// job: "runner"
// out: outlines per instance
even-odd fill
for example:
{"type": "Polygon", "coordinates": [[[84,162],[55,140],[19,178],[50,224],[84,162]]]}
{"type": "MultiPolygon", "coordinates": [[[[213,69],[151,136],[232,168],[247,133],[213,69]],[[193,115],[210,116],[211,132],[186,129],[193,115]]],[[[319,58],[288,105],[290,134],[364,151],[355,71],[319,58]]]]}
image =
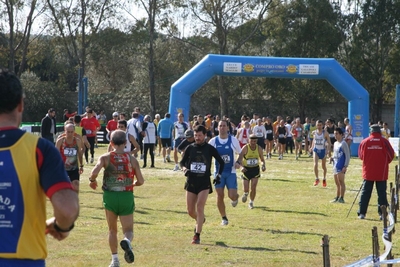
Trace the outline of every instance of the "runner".
{"type": "Polygon", "coordinates": [[[243,182],[243,189],[244,193],[242,197],[242,202],[246,203],[249,192],[249,185],[250,187],[250,201],[248,207],[253,210],[254,206],[254,202],[256,195],[256,190],[260,173],[259,161],[263,162],[262,163],[262,169],[263,173],[266,170],[264,157],[262,148],[256,144],[258,139],[256,135],[252,134],[250,137],[250,143],[243,147],[237,161],[241,165],[241,169],[243,182]]]}
{"type": "Polygon", "coordinates": [[[330,152],[331,144],[329,135],[323,128],[323,122],[319,119],[316,124],[318,129],[313,132],[313,136],[314,136],[312,145],[310,149],[313,153],[314,163],[314,167],[315,179],[314,186],[318,185],[320,181],[318,174],[318,163],[320,159],[321,161],[323,172],[323,184],[322,182],[323,187],[327,187],[326,178],[327,169],[326,166],[326,155],[330,152]]]}

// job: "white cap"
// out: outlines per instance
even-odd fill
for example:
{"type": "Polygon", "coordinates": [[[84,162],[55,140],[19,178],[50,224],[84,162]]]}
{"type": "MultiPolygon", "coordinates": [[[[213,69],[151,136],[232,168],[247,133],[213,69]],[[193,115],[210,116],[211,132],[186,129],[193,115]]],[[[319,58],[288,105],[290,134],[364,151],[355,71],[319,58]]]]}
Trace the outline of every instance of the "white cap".
{"type": "Polygon", "coordinates": [[[115,116],[119,116],[118,112],[114,112],[112,115],[114,117],[115,116]]]}

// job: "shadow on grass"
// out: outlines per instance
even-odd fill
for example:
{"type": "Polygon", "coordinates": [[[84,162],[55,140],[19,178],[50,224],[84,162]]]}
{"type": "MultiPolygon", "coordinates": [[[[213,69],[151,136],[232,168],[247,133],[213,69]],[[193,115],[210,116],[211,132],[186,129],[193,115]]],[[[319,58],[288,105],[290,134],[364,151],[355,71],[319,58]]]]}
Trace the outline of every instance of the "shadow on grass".
{"type": "Polygon", "coordinates": [[[271,178],[273,179],[268,179],[268,181],[269,181],[276,182],[274,181],[281,182],[296,182],[294,180],[282,179],[275,179],[271,178]]]}
{"type": "Polygon", "coordinates": [[[94,206],[85,204],[84,203],[80,203],[80,207],[83,208],[95,209],[100,210],[104,210],[104,207],[101,205],[94,206]]]}
{"type": "Polygon", "coordinates": [[[323,216],[327,217],[329,215],[322,213],[314,212],[304,211],[303,213],[303,211],[279,210],[270,209],[270,208],[263,206],[259,206],[254,208],[255,209],[260,209],[264,211],[270,212],[285,213],[292,213],[308,215],[316,215],[323,216]]]}
{"type": "Polygon", "coordinates": [[[289,230],[271,229],[255,228],[251,228],[241,227],[244,229],[253,231],[257,231],[268,232],[272,234],[289,234],[306,235],[317,236],[319,237],[324,235],[320,233],[310,232],[295,231],[289,230]]]}
{"type": "MultiPolygon", "coordinates": [[[[223,242],[222,241],[218,241],[214,244],[216,245],[211,244],[211,246],[216,246],[224,247],[232,249],[237,249],[253,251],[262,251],[277,252],[281,252],[285,251],[290,252],[297,252],[307,254],[315,254],[315,255],[319,254],[319,253],[311,251],[307,251],[295,249],[275,249],[263,247],[245,247],[233,246],[229,246],[223,242]]],[[[206,244],[201,244],[204,245],[206,244]]]]}
{"type": "Polygon", "coordinates": [[[155,209],[147,208],[142,208],[143,210],[147,210],[161,212],[177,213],[178,214],[187,214],[187,212],[186,211],[170,210],[155,209]]]}

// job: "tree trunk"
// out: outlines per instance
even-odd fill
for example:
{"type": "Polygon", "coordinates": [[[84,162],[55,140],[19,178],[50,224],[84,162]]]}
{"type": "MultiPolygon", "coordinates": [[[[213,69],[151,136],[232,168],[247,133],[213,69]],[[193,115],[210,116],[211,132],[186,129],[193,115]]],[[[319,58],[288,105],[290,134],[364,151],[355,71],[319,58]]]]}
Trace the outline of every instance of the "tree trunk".
{"type": "Polygon", "coordinates": [[[155,86],[154,64],[154,41],[155,23],[155,19],[156,13],[155,15],[156,7],[156,1],[154,0],[150,2],[149,14],[149,69],[149,82],[150,104],[150,113],[152,118],[154,118],[156,110],[155,86]]]}
{"type": "Polygon", "coordinates": [[[229,112],[228,105],[227,96],[224,84],[224,79],[222,76],[218,76],[217,79],[218,89],[219,93],[220,105],[220,111],[222,116],[226,114],[229,118],[229,112]]]}
{"type": "Polygon", "coordinates": [[[15,72],[15,66],[14,62],[15,58],[14,41],[14,10],[13,1],[6,1],[7,10],[7,14],[9,19],[9,58],[8,69],[11,71],[15,72]]]}

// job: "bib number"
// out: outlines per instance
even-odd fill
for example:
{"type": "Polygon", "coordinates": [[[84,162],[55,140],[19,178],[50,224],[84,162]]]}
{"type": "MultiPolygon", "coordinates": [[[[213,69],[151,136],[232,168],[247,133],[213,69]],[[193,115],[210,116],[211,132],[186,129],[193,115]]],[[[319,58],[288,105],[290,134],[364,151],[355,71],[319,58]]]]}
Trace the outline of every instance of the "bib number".
{"type": "Polygon", "coordinates": [[[192,173],[196,173],[201,174],[206,172],[206,165],[202,162],[192,162],[190,166],[190,170],[192,173]]]}
{"type": "Polygon", "coordinates": [[[257,166],[258,164],[258,159],[254,158],[251,158],[246,160],[247,166],[257,166]]]}
{"type": "Polygon", "coordinates": [[[221,157],[226,164],[229,163],[230,163],[230,156],[228,155],[221,155],[221,157]]]}
{"type": "Polygon", "coordinates": [[[65,148],[64,151],[64,155],[67,157],[72,157],[77,155],[77,150],[74,148],[65,148]]]}

